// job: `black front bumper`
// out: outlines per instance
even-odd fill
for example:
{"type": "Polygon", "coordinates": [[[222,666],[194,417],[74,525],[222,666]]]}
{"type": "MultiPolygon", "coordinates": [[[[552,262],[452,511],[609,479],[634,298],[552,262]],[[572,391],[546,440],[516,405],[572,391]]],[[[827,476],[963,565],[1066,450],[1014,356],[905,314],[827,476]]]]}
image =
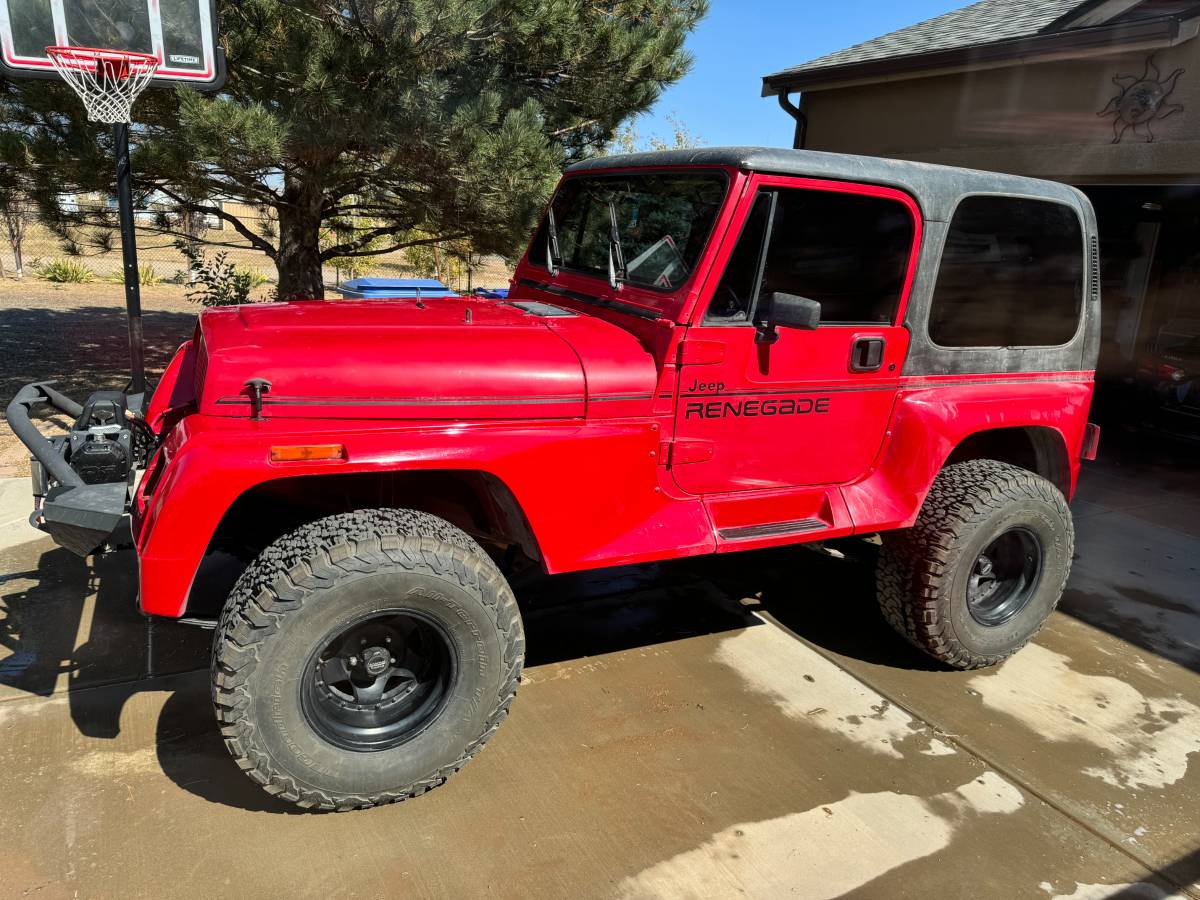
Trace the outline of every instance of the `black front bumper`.
{"type": "Polygon", "coordinates": [[[130,499],[129,481],[88,485],[69,464],[66,455],[66,442],[64,438],[48,439],[32,424],[31,411],[36,406],[47,405],[75,419],[83,414],[82,406],[54,389],[49,383],[33,383],[22,388],[6,408],[9,427],[30,451],[33,484],[34,510],[30,518],[31,524],[52,536],[59,545],[81,556],[87,556],[106,544],[122,524],[130,499]]]}

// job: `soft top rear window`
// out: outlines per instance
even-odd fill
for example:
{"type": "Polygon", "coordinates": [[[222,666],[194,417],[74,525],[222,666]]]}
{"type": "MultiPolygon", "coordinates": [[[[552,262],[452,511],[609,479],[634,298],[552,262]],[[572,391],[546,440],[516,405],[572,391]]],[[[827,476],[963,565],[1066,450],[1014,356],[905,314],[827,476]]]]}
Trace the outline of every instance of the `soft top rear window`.
{"type": "MultiPolygon", "coordinates": [[[[551,204],[558,246],[556,262],[562,269],[608,279],[610,252],[618,266],[624,261],[623,281],[636,286],[674,292],[688,280],[706,244],[727,191],[728,179],[722,171],[646,171],[570,177],[561,184],[551,204]]],[[[529,252],[529,262],[545,267],[549,239],[548,218],[543,220],[529,252]]]]}

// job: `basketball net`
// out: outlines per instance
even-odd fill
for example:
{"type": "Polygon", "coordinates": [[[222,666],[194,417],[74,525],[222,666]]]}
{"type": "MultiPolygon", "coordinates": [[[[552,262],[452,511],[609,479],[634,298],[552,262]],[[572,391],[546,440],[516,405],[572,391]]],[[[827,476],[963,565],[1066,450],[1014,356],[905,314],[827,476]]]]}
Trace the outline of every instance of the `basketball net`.
{"type": "Polygon", "coordinates": [[[91,121],[108,124],[131,123],[131,105],[151,81],[160,64],[156,56],[132,52],[69,46],[47,47],[47,53],[56,69],[81,98],[91,121]]]}

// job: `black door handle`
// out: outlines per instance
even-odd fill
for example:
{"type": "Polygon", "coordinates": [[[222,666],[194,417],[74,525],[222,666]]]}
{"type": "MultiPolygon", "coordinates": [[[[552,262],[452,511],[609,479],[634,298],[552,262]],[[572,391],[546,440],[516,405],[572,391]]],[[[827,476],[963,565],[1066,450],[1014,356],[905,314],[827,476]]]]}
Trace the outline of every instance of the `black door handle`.
{"type": "Polygon", "coordinates": [[[850,372],[868,372],[880,370],[883,362],[885,343],[884,339],[880,337],[861,337],[854,340],[851,350],[849,368],[850,372]]]}

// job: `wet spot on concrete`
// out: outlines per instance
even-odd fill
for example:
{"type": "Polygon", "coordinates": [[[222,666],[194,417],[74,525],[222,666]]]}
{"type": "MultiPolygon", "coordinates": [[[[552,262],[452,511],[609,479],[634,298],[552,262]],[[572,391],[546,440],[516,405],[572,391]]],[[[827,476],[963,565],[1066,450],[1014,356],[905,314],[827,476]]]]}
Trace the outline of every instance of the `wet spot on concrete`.
{"type": "Polygon", "coordinates": [[[1107,584],[1097,588],[1082,576],[1076,580],[1078,584],[1088,584],[1094,588],[1088,591],[1074,590],[1065,595],[1064,610],[1100,627],[1127,635],[1141,645],[1181,664],[1193,668],[1200,668],[1200,596],[1188,603],[1176,601],[1151,592],[1120,584],[1107,584]]]}
{"type": "Polygon", "coordinates": [[[847,738],[873,751],[902,759],[901,743],[911,740],[913,750],[928,748],[934,739],[929,729],[842,669],[774,626],[748,629],[722,641],[716,653],[716,659],[734,670],[750,688],[771,698],[778,708],[791,718],[807,722],[847,738]],[[812,681],[802,677],[807,673],[814,675],[812,681]]]}
{"type": "Polygon", "coordinates": [[[1087,547],[1060,605],[1061,610],[1192,669],[1200,671],[1200,591],[1187,564],[1200,556],[1200,539],[1120,512],[1079,523],[1079,545],[1087,547]],[[1136,532],[1154,540],[1148,545],[1129,544],[1128,536],[1136,532]]]}
{"type": "Polygon", "coordinates": [[[724,829],[700,846],[664,861],[623,881],[617,893],[624,898],[696,898],[740,894],[756,897],[834,898],[865,885],[889,871],[947,848],[957,829],[980,816],[1013,813],[1025,802],[1019,790],[991,771],[951,791],[928,798],[891,792],[851,794],[845,800],[777,818],[724,829]]]}
{"type": "Polygon", "coordinates": [[[1147,697],[1131,685],[1113,677],[1082,674],[1069,669],[1070,658],[1037,645],[1029,645],[995,672],[971,678],[986,707],[1012,717],[1045,739],[1057,742],[1079,741],[1092,745],[1102,752],[1102,761],[1081,771],[1114,786],[1128,788],[1161,788],[1178,782],[1186,774],[1190,755],[1200,751],[1200,707],[1180,697],[1147,697]]]}

